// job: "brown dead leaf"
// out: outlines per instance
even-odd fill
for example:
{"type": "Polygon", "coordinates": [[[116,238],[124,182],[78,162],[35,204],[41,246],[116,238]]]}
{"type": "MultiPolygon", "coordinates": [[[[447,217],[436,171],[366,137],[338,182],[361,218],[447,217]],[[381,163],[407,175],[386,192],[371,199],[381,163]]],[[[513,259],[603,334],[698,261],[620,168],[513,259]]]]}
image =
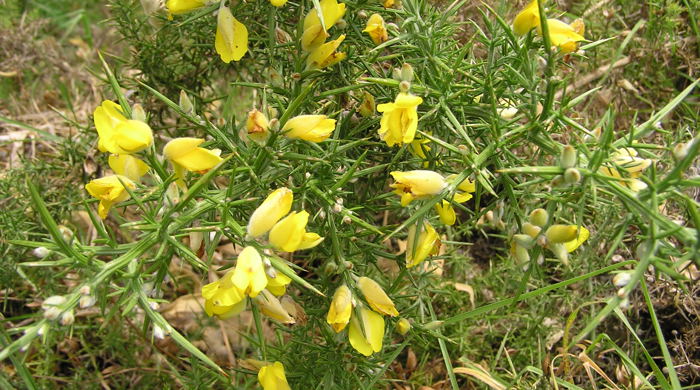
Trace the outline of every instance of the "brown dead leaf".
{"type": "Polygon", "coordinates": [[[506,386],[497,381],[491,374],[482,367],[476,363],[472,363],[467,367],[458,367],[454,368],[454,372],[460,374],[466,375],[474,378],[483,383],[487,385],[492,389],[497,390],[505,390],[506,386]]]}
{"type": "Polygon", "coordinates": [[[473,288],[473,287],[468,284],[462,283],[455,283],[453,284],[455,289],[462,292],[466,292],[469,296],[470,302],[472,307],[475,307],[475,292],[473,288]]]}

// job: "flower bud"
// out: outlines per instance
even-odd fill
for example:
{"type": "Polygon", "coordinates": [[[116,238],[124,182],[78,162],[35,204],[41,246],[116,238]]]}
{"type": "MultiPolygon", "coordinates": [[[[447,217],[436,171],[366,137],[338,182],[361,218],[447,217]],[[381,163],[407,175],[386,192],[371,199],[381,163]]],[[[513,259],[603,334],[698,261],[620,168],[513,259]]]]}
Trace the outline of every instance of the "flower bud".
{"type": "Polygon", "coordinates": [[[528,222],[524,222],[522,226],[522,232],[527,235],[534,239],[539,235],[542,229],[541,227],[535,225],[528,222]]]}
{"type": "Polygon", "coordinates": [[[82,309],[88,308],[92,306],[96,303],[96,298],[90,295],[83,295],[79,300],[79,307],[82,309]]]}
{"type": "Polygon", "coordinates": [[[527,249],[515,243],[512,247],[513,251],[512,252],[517,263],[520,264],[528,263],[530,261],[530,257],[529,253],[527,249]]]}
{"type": "Polygon", "coordinates": [[[412,82],[414,78],[414,71],[412,67],[409,63],[405,63],[402,65],[401,72],[401,80],[403,81],[412,82]]]}
{"type": "Polygon", "coordinates": [[[552,187],[557,187],[563,184],[564,183],[564,179],[562,175],[557,175],[551,180],[550,185],[552,187]]]}
{"type": "Polygon", "coordinates": [[[324,267],[324,272],[329,275],[332,275],[336,273],[338,269],[338,266],[333,262],[328,262],[324,267]]]}
{"type": "Polygon", "coordinates": [[[257,295],[254,300],[260,308],[263,314],[284,324],[294,324],[296,321],[289,314],[274,295],[267,290],[263,290],[262,293],[257,295]]]}
{"type": "Polygon", "coordinates": [[[630,306],[630,302],[628,298],[624,298],[620,303],[619,306],[620,309],[625,310],[629,308],[630,306]]]}
{"type": "Polygon", "coordinates": [[[422,327],[426,330],[434,330],[440,328],[444,323],[444,321],[438,320],[427,323],[422,327]]]}
{"type": "Polygon", "coordinates": [[[369,117],[375,114],[376,108],[375,99],[370,93],[365,91],[363,94],[363,99],[357,111],[364,117],[369,117]]]}
{"type": "Polygon", "coordinates": [[[133,105],[132,109],[132,113],[131,115],[132,119],[145,123],[147,120],[147,116],[144,109],[140,104],[137,103],[133,105]]]}
{"type": "Polygon", "coordinates": [[[401,69],[397,68],[393,68],[392,71],[392,78],[396,80],[401,81],[401,69]]]}
{"type": "Polygon", "coordinates": [[[71,241],[74,235],[72,231],[67,227],[63,225],[59,225],[58,228],[62,236],[65,241],[71,241]]]}
{"type": "Polygon", "coordinates": [[[91,293],[91,289],[89,285],[85,285],[81,287],[79,291],[81,295],[88,295],[91,293]]]}
{"type": "Polygon", "coordinates": [[[286,44],[292,42],[292,38],[290,34],[287,32],[283,30],[276,26],[275,31],[275,35],[277,43],[281,45],[286,44]]]}
{"type": "Polygon", "coordinates": [[[536,226],[543,227],[547,224],[548,220],[548,212],[541,208],[539,208],[532,211],[529,216],[529,222],[536,226]]]}
{"type": "Polygon", "coordinates": [[[69,326],[73,324],[75,319],[73,310],[68,310],[61,315],[60,320],[61,325],[65,326],[69,326]]]}
{"type": "Polygon", "coordinates": [[[553,244],[564,243],[576,239],[578,230],[578,225],[562,225],[556,224],[549,227],[545,233],[549,243],[555,243],[553,244]]]}
{"type": "Polygon", "coordinates": [[[270,134],[269,129],[270,126],[267,117],[261,112],[256,109],[252,109],[248,114],[246,122],[246,129],[248,137],[254,141],[260,144],[264,144],[267,139],[268,139],[270,134]]]}
{"type": "Polygon", "coordinates": [[[404,80],[399,83],[399,88],[400,92],[404,93],[408,93],[410,89],[411,85],[411,83],[407,81],[404,80]]]}
{"type": "Polygon", "coordinates": [[[534,239],[530,235],[524,234],[516,234],[512,237],[517,246],[520,246],[526,249],[531,249],[534,245],[534,239]]]}
{"type": "Polygon", "coordinates": [[[345,19],[341,18],[335,24],[335,25],[338,29],[343,30],[347,28],[347,22],[345,19]]]}
{"type": "Polygon", "coordinates": [[[631,273],[627,272],[620,272],[622,273],[618,273],[613,277],[612,281],[615,287],[621,288],[627,285],[631,280],[631,273]]]}
{"type": "Polygon", "coordinates": [[[363,276],[358,279],[357,286],[364,296],[367,302],[373,310],[383,315],[396,316],[399,314],[393,302],[378,283],[372,279],[363,276]]]}
{"type": "Polygon", "coordinates": [[[680,161],[684,159],[687,156],[690,144],[691,143],[679,143],[674,147],[673,152],[673,156],[676,161],[680,161]]]}
{"type": "Polygon", "coordinates": [[[165,338],[166,334],[165,330],[159,326],[157,325],[153,325],[153,334],[154,338],[161,340],[165,338]]]}
{"type": "Polygon", "coordinates": [[[408,320],[404,318],[400,318],[397,323],[396,326],[396,330],[399,334],[404,335],[411,329],[411,325],[409,321],[408,320]]]}
{"type": "Polygon", "coordinates": [[[50,251],[45,247],[41,246],[36,248],[32,251],[32,254],[36,257],[40,259],[42,259],[46,257],[50,254],[50,251]]]}
{"type": "Polygon", "coordinates": [[[565,171],[564,176],[564,180],[566,184],[572,185],[578,183],[581,179],[581,175],[580,171],[576,168],[567,168],[565,171]]]}
{"type": "Polygon", "coordinates": [[[552,252],[560,261],[566,265],[568,265],[568,252],[566,248],[566,245],[559,243],[555,243],[553,244],[549,244],[549,248],[552,252]]]}
{"type": "Polygon", "coordinates": [[[623,288],[619,288],[616,293],[618,297],[623,298],[623,299],[627,297],[627,291],[623,288]]]}
{"type": "Polygon", "coordinates": [[[360,10],[362,11],[357,12],[357,16],[360,18],[365,19],[369,16],[368,15],[364,10],[360,10]]]}
{"type": "Polygon", "coordinates": [[[574,147],[570,145],[565,145],[561,153],[560,160],[560,167],[564,169],[571,168],[576,165],[577,156],[577,152],[574,147]]]}

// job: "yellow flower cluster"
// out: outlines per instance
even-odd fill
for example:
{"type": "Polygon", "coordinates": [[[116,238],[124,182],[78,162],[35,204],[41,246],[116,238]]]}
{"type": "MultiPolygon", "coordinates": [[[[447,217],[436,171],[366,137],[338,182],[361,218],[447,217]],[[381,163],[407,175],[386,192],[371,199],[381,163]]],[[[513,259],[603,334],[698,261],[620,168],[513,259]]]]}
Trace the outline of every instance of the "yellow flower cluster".
{"type": "Polygon", "coordinates": [[[632,148],[621,148],[612,154],[609,165],[601,166],[597,172],[613,178],[620,179],[619,183],[634,192],[638,192],[648,187],[646,183],[639,179],[643,171],[651,165],[652,160],[639,157],[637,151],[632,148]],[[626,172],[630,176],[627,179],[623,178],[618,169],[619,168],[626,172]]]}
{"type": "MultiPolygon", "coordinates": [[[[562,53],[570,53],[576,51],[578,46],[578,42],[586,40],[583,36],[585,31],[585,26],[582,20],[578,19],[571,24],[568,24],[560,20],[551,18],[546,20],[549,39],[552,45],[558,47],[562,53]]],[[[543,31],[540,21],[540,15],[539,11],[538,0],[532,0],[516,17],[513,22],[513,30],[518,35],[525,35],[535,27],[541,36],[543,31]]]]}
{"type": "MultiPolygon", "coordinates": [[[[112,205],[127,200],[130,196],[129,191],[136,188],[136,184],[149,170],[148,165],[133,155],[151,146],[153,142],[153,134],[151,129],[144,121],[126,118],[121,107],[117,104],[107,100],[94,110],[94,121],[98,137],[98,150],[111,153],[107,162],[115,174],[91,181],[85,186],[90,195],[99,200],[98,213],[102,220],[106,218],[112,205]]],[[[164,148],[163,153],[173,164],[179,185],[184,186],[184,170],[202,173],[207,171],[222,161],[219,150],[211,151],[197,146],[205,140],[194,138],[178,138],[169,142],[164,148]]],[[[143,111],[139,106],[135,106],[134,111],[143,111]]]]}
{"type": "Polygon", "coordinates": [[[349,323],[348,338],[353,348],[363,355],[368,356],[380,351],[382,347],[385,328],[384,314],[393,317],[399,314],[393,302],[377,282],[372,279],[362,276],[357,281],[357,287],[364,297],[369,309],[363,304],[355,301],[348,285],[341,285],[335,292],[327,314],[327,322],[333,329],[337,333],[341,332],[349,323]]]}
{"type": "Polygon", "coordinates": [[[511,242],[510,253],[520,264],[526,264],[530,259],[529,250],[536,245],[542,246],[548,249],[560,260],[565,264],[568,264],[568,254],[574,251],[586,241],[589,237],[590,233],[584,226],[574,225],[553,224],[548,226],[547,230],[542,235],[542,231],[549,221],[549,216],[546,210],[542,209],[535,209],[530,214],[528,222],[523,223],[520,234],[515,234],[511,242]]]}
{"type": "Polygon", "coordinates": [[[308,53],[306,64],[306,69],[321,69],[335,64],[346,58],[346,53],[336,51],[345,38],[344,33],[334,40],[325,42],[330,35],[326,32],[343,17],[346,11],[346,5],[335,0],[320,0],[322,23],[319,14],[315,8],[309,11],[304,20],[303,31],[301,43],[303,51],[308,53]]]}
{"type": "Polygon", "coordinates": [[[263,202],[250,217],[247,229],[248,235],[253,238],[261,237],[269,232],[269,243],[277,249],[286,252],[313,248],[322,242],[324,238],[315,233],[306,231],[306,226],[308,222],[309,213],[303,210],[299,212],[295,211],[290,212],[293,201],[293,192],[287,188],[283,187],[271,192],[263,202]]]}

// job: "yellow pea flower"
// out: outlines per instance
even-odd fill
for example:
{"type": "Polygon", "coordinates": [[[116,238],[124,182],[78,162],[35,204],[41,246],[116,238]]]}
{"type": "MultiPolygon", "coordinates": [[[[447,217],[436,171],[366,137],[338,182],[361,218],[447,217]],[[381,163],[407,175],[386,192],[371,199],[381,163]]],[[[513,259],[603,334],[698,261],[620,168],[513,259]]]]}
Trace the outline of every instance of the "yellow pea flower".
{"type": "Polygon", "coordinates": [[[376,106],[374,96],[365,90],[363,93],[363,99],[360,104],[357,110],[363,117],[370,117],[374,115],[376,110],[376,106]]]}
{"type": "MultiPolygon", "coordinates": [[[[580,34],[570,25],[557,19],[547,19],[547,25],[551,44],[559,48],[562,53],[570,53],[576,51],[578,46],[577,42],[585,40],[585,38],[580,34]]],[[[542,29],[540,25],[537,25],[538,31],[542,35],[542,29]]],[[[581,26],[575,26],[579,28],[581,26]]]]}
{"type": "Polygon", "coordinates": [[[133,181],[137,181],[149,171],[149,166],[139,159],[127,154],[121,155],[110,155],[108,161],[110,168],[118,175],[126,176],[133,181]]]}
{"type": "Polygon", "coordinates": [[[350,322],[348,334],[349,340],[353,348],[363,355],[368,356],[381,350],[385,328],[385,322],[382,316],[367,308],[362,307],[357,310],[357,315],[353,315],[350,322]]]}
{"type": "Polygon", "coordinates": [[[279,362],[275,362],[272,364],[261,367],[258,373],[258,380],[263,389],[264,390],[291,390],[285,375],[284,366],[279,362]]]}
{"type": "Polygon", "coordinates": [[[275,224],[270,231],[269,238],[270,244],[281,251],[292,252],[297,250],[310,249],[321,243],[324,239],[317,234],[310,232],[306,232],[305,228],[308,221],[309,214],[305,211],[299,212],[292,212],[283,219],[275,224]]]}
{"type": "Polygon", "coordinates": [[[362,32],[367,32],[374,43],[378,45],[388,40],[388,35],[385,24],[384,19],[378,14],[376,13],[371,15],[367,22],[366,27],[362,32]]]}
{"type": "Polygon", "coordinates": [[[414,225],[409,228],[407,240],[406,255],[406,265],[408,269],[421,263],[429,256],[435,255],[439,252],[441,244],[440,238],[438,234],[431,224],[425,222],[416,240],[416,226],[414,225]]]}
{"type": "Polygon", "coordinates": [[[394,6],[395,2],[395,0],[384,0],[383,2],[383,6],[386,8],[390,8],[394,6]]]}
{"type": "Polygon", "coordinates": [[[231,281],[236,288],[243,294],[254,297],[267,286],[268,281],[262,259],[257,250],[253,247],[248,246],[243,249],[239,255],[236,266],[231,277],[231,281]]]}
{"type": "Polygon", "coordinates": [[[259,237],[265,234],[283,217],[288,214],[291,209],[293,198],[293,192],[286,187],[282,187],[270,193],[258,208],[254,211],[249,220],[247,228],[247,233],[252,237],[259,237]]]}
{"type": "Polygon", "coordinates": [[[435,208],[439,216],[441,222],[446,225],[451,226],[456,222],[456,213],[449,201],[443,199],[440,203],[435,203],[435,208]]]}
{"type": "Polygon", "coordinates": [[[291,278],[280,272],[277,272],[275,278],[270,278],[268,274],[267,279],[267,284],[266,289],[276,296],[281,296],[285,294],[286,290],[286,286],[291,283],[291,278]]]}
{"type": "Polygon", "coordinates": [[[101,218],[105,219],[112,205],[126,200],[130,197],[129,193],[126,189],[125,186],[132,190],[136,188],[135,183],[127,177],[119,175],[111,175],[90,181],[84,186],[90,195],[100,200],[98,208],[98,213],[101,218]]]}
{"type": "Polygon", "coordinates": [[[302,35],[302,50],[308,53],[312,51],[324,43],[326,39],[329,35],[321,24],[312,24],[309,28],[305,29],[302,35]]]}
{"type": "Polygon", "coordinates": [[[308,57],[306,66],[307,70],[316,69],[321,69],[338,63],[346,57],[346,53],[336,51],[337,49],[344,40],[346,36],[343,34],[336,39],[323,44],[312,50],[308,57]]]}
{"type": "MultiPolygon", "coordinates": [[[[639,158],[636,150],[632,148],[621,148],[611,155],[611,163],[620,168],[629,174],[629,178],[625,180],[620,180],[618,184],[625,186],[634,192],[638,192],[648,187],[647,184],[638,178],[642,175],[642,171],[649,167],[653,161],[649,159],[639,158]]],[[[597,172],[617,179],[624,179],[618,169],[611,166],[601,166],[597,172]]]]}
{"type": "Polygon", "coordinates": [[[513,29],[516,34],[521,36],[526,34],[532,29],[540,26],[540,18],[538,4],[537,0],[533,0],[516,16],[513,22],[513,29]]]}
{"type": "Polygon", "coordinates": [[[114,154],[131,154],[142,150],[150,146],[153,142],[153,134],[151,128],[145,123],[140,121],[127,119],[123,115],[119,105],[111,101],[106,100],[94,110],[94,119],[95,125],[99,138],[98,145],[98,149],[103,152],[107,151],[114,154]]]}
{"type": "MultiPolygon", "coordinates": [[[[320,5],[324,21],[324,29],[327,30],[333,26],[337,21],[343,17],[346,11],[346,5],[343,3],[338,3],[337,0],[321,0],[320,5]]],[[[320,20],[318,16],[317,10],[314,8],[309,11],[304,20],[304,31],[315,25],[320,25],[320,20]]]]}
{"type": "Polygon", "coordinates": [[[267,316],[284,324],[293,324],[296,322],[282,305],[278,298],[266,289],[254,298],[255,302],[260,308],[262,313],[267,316]]]}
{"type": "Polygon", "coordinates": [[[281,7],[286,4],[286,2],[289,0],[270,0],[270,2],[273,6],[277,7],[281,7]]]}
{"type": "Polygon", "coordinates": [[[221,6],[217,18],[217,27],[215,39],[215,47],[223,62],[228,63],[232,61],[238,61],[245,55],[248,50],[248,33],[247,28],[234,17],[228,7],[221,6]]]}
{"type": "Polygon", "coordinates": [[[338,333],[344,329],[347,325],[349,323],[353,308],[352,301],[352,294],[349,288],[345,285],[341,285],[334,293],[327,315],[327,323],[331,325],[335,332],[338,333]]]}
{"type": "Polygon", "coordinates": [[[386,103],[377,105],[377,111],[383,113],[380,123],[380,128],[378,131],[380,138],[386,142],[388,146],[398,145],[399,146],[413,141],[417,130],[418,118],[417,107],[423,102],[422,98],[417,96],[406,93],[399,93],[393,103],[386,103]]]}
{"type": "Polygon", "coordinates": [[[396,316],[399,314],[395,307],[393,302],[378,283],[372,279],[363,276],[358,279],[357,286],[363,294],[367,302],[373,310],[383,315],[396,316]]]}
{"type": "Polygon", "coordinates": [[[206,4],[206,0],[167,0],[166,5],[167,9],[170,14],[183,14],[204,6],[206,4]]]}
{"type": "Polygon", "coordinates": [[[579,226],[578,232],[575,238],[571,240],[564,243],[566,250],[570,253],[577,249],[581,245],[589,238],[590,234],[589,230],[582,226],[579,226]]]}
{"type": "Polygon", "coordinates": [[[578,227],[577,225],[567,225],[555,224],[550,226],[547,230],[545,234],[549,243],[555,243],[555,244],[567,242],[573,240],[577,237],[578,227]]]}
{"type": "Polygon", "coordinates": [[[176,138],[167,143],[162,151],[165,157],[173,163],[174,169],[180,185],[183,186],[182,178],[184,178],[184,170],[201,173],[205,172],[214,167],[223,160],[219,155],[221,151],[217,149],[209,150],[197,146],[204,142],[204,139],[184,137],[182,138],[176,138]]]}
{"type": "Polygon", "coordinates": [[[415,170],[411,171],[394,171],[390,173],[396,182],[391,184],[390,187],[393,188],[395,193],[401,196],[401,205],[405,206],[415,199],[422,199],[430,197],[440,193],[448,185],[443,176],[433,171],[425,170],[415,170]]]}
{"type": "MultiPolygon", "coordinates": [[[[475,183],[467,178],[462,181],[457,187],[457,190],[454,196],[454,200],[459,203],[464,203],[472,198],[472,193],[474,193],[476,189],[475,183]]],[[[448,181],[453,181],[458,175],[449,175],[447,178],[448,181]]]]}
{"type": "Polygon", "coordinates": [[[330,119],[325,115],[300,115],[288,120],[282,128],[283,135],[291,139],[300,139],[317,143],[326,140],[335,129],[336,120],[330,119]]]}
{"type": "Polygon", "coordinates": [[[260,144],[264,144],[267,139],[268,139],[270,134],[269,129],[269,122],[266,116],[261,112],[256,109],[254,109],[248,113],[246,124],[246,128],[248,137],[254,141],[260,144]]]}
{"type": "Polygon", "coordinates": [[[234,285],[233,280],[235,269],[230,269],[221,279],[203,286],[201,292],[202,296],[205,300],[205,311],[210,316],[216,316],[223,319],[231,317],[238,314],[245,309],[246,304],[245,295],[234,285]]]}

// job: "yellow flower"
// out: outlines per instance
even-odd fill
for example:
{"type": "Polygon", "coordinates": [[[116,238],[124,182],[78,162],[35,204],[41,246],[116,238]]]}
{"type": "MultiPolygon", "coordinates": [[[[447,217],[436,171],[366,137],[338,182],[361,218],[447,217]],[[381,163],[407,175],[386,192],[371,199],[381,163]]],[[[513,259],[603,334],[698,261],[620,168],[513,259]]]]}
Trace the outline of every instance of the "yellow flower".
{"type": "Polygon", "coordinates": [[[288,120],[283,127],[282,130],[285,136],[292,139],[301,139],[313,142],[321,142],[328,138],[335,129],[336,120],[330,119],[325,115],[300,115],[288,120]]]}
{"type": "MultiPolygon", "coordinates": [[[[442,200],[442,202],[436,204],[435,207],[442,223],[451,226],[456,222],[456,214],[454,209],[450,202],[446,200],[442,200]]],[[[457,186],[457,191],[452,199],[459,203],[464,203],[472,198],[472,193],[475,192],[475,183],[467,179],[466,179],[457,186]]],[[[452,181],[458,175],[451,175],[447,177],[447,181],[452,181]]]]}
{"type": "Polygon", "coordinates": [[[269,123],[267,117],[261,112],[256,109],[254,109],[248,113],[246,124],[246,128],[248,137],[258,143],[263,144],[268,139],[270,134],[269,129],[269,123]]]}
{"type": "MultiPolygon", "coordinates": [[[[324,21],[324,29],[326,30],[333,26],[339,19],[343,17],[346,11],[346,5],[343,3],[338,3],[337,0],[321,0],[320,5],[324,21]]],[[[304,28],[305,32],[309,28],[315,25],[320,25],[320,20],[318,16],[317,10],[314,8],[309,11],[304,20],[304,28]]]]}
{"type": "Polygon", "coordinates": [[[270,193],[259,207],[254,211],[249,220],[247,231],[250,236],[255,237],[259,237],[265,234],[283,217],[288,214],[291,209],[293,198],[293,192],[286,187],[282,187],[270,193]]]}
{"type": "Polygon", "coordinates": [[[277,272],[274,278],[270,278],[268,274],[267,279],[267,284],[266,289],[276,296],[281,296],[285,294],[286,290],[286,286],[291,283],[291,278],[280,272],[277,272]]]}
{"type": "Polygon", "coordinates": [[[180,14],[189,12],[198,8],[202,7],[206,4],[206,0],[167,0],[166,6],[170,14],[180,14]]]}
{"type": "Polygon", "coordinates": [[[246,304],[245,295],[233,284],[233,276],[236,269],[231,269],[221,279],[203,286],[201,293],[203,298],[205,298],[205,311],[210,316],[216,316],[223,319],[231,317],[239,313],[245,309],[246,304]]]}
{"type": "MultiPolygon", "coordinates": [[[[578,46],[577,42],[585,40],[585,38],[580,34],[570,25],[557,19],[547,19],[547,25],[551,44],[559,48],[562,53],[570,53],[576,51],[578,46]]],[[[542,28],[538,24],[538,32],[542,35],[542,28]]],[[[580,25],[576,25],[576,27],[580,30],[580,25]]]]}
{"type": "Polygon", "coordinates": [[[330,324],[336,333],[342,331],[346,326],[350,320],[353,308],[352,301],[352,294],[349,288],[345,285],[341,285],[335,292],[327,315],[327,323],[330,324]]]}
{"type": "Polygon", "coordinates": [[[302,49],[306,52],[311,52],[325,42],[325,40],[329,35],[325,30],[322,25],[318,24],[315,24],[304,30],[302,37],[302,49]]]}
{"type": "Polygon", "coordinates": [[[103,152],[107,151],[114,154],[131,154],[142,150],[150,146],[153,141],[153,136],[151,128],[145,123],[140,121],[126,119],[123,115],[119,105],[111,101],[106,100],[94,110],[94,119],[95,125],[99,138],[98,145],[98,149],[103,152]]]}
{"type": "Polygon", "coordinates": [[[128,177],[133,181],[137,181],[149,171],[149,167],[142,160],[127,154],[121,155],[110,155],[108,161],[109,166],[116,174],[128,177]]]}
{"type": "Polygon", "coordinates": [[[578,232],[575,238],[571,240],[564,243],[566,250],[570,253],[577,249],[581,245],[589,238],[590,234],[589,230],[582,226],[579,226],[578,232]]]}
{"type": "Polygon", "coordinates": [[[415,170],[411,171],[394,171],[390,173],[396,182],[389,186],[395,189],[394,192],[401,196],[401,205],[405,206],[415,199],[424,199],[439,194],[448,185],[443,176],[433,171],[425,170],[415,170]]]}
{"type": "Polygon", "coordinates": [[[215,47],[217,52],[225,63],[229,63],[232,61],[239,61],[245,55],[248,50],[248,33],[247,28],[234,17],[228,7],[221,6],[217,18],[217,27],[215,39],[215,47]]]}
{"type": "Polygon", "coordinates": [[[378,14],[376,13],[371,15],[363,32],[367,32],[374,43],[378,45],[388,40],[388,34],[385,25],[384,19],[378,14]]]}
{"type": "Polygon", "coordinates": [[[308,221],[309,214],[305,211],[299,212],[292,212],[283,219],[275,224],[273,228],[270,230],[269,241],[274,247],[282,251],[291,252],[298,250],[309,249],[318,245],[324,239],[317,234],[310,232],[306,232],[305,228],[308,221]]]}
{"type": "Polygon", "coordinates": [[[278,7],[280,7],[286,4],[287,0],[270,0],[270,2],[273,6],[278,7]]]}
{"type": "Polygon", "coordinates": [[[527,34],[532,28],[539,27],[540,23],[539,9],[537,0],[533,0],[517,15],[513,22],[513,29],[516,34],[521,36],[527,34]]]}
{"type": "Polygon", "coordinates": [[[100,200],[98,208],[98,213],[101,218],[105,219],[112,205],[128,199],[130,195],[124,186],[126,185],[129,189],[135,189],[136,185],[128,177],[117,175],[111,175],[90,181],[85,187],[88,192],[94,197],[100,200]]]}
{"type": "Polygon", "coordinates": [[[396,145],[400,146],[413,141],[417,130],[418,118],[417,107],[424,101],[420,97],[405,93],[399,93],[393,103],[378,104],[377,111],[383,113],[380,123],[379,136],[383,140],[390,146],[396,145]]]}
{"type": "Polygon", "coordinates": [[[425,222],[421,231],[416,240],[416,226],[410,226],[407,239],[406,256],[406,265],[408,269],[421,263],[428,257],[438,253],[441,245],[441,242],[438,234],[433,227],[429,223],[425,222]]]}
{"type": "Polygon", "coordinates": [[[435,203],[435,208],[437,212],[442,223],[449,226],[453,225],[456,221],[456,213],[449,201],[443,199],[440,203],[435,203]]]}
{"type": "Polygon", "coordinates": [[[182,179],[184,176],[184,170],[201,173],[205,172],[219,164],[223,160],[219,157],[220,149],[208,150],[197,146],[204,142],[204,139],[184,137],[182,138],[176,138],[167,143],[162,151],[165,157],[173,163],[174,169],[180,185],[184,185],[182,179]]]}
{"type": "Polygon", "coordinates": [[[269,291],[265,288],[255,299],[256,304],[260,307],[262,313],[267,316],[284,324],[294,324],[295,321],[284,308],[279,300],[269,291]]]}
{"type": "Polygon", "coordinates": [[[338,63],[346,57],[346,53],[336,51],[345,38],[345,33],[336,39],[323,44],[313,49],[307,59],[306,67],[308,70],[315,69],[321,69],[338,63]]]}
{"type": "Polygon", "coordinates": [[[358,279],[357,286],[363,294],[367,302],[373,310],[383,315],[396,316],[399,314],[395,307],[393,302],[378,283],[372,279],[363,276],[358,279]]]}
{"type": "Polygon", "coordinates": [[[357,315],[352,316],[350,323],[348,335],[350,342],[354,349],[365,356],[369,356],[381,350],[385,328],[385,323],[383,317],[375,312],[364,307],[357,309],[357,315]]]}
{"type": "MultiPolygon", "coordinates": [[[[630,148],[622,148],[614,153],[611,157],[612,163],[628,173],[630,178],[625,180],[620,180],[620,184],[627,187],[632,191],[637,192],[647,188],[647,184],[638,179],[642,174],[642,171],[651,166],[652,160],[638,157],[637,150],[630,148]]],[[[618,179],[624,179],[617,168],[609,166],[600,166],[599,173],[618,179]]]]}
{"type": "Polygon", "coordinates": [[[383,6],[386,8],[390,8],[394,6],[395,2],[395,0],[384,0],[383,2],[383,6]]]}
{"type": "Polygon", "coordinates": [[[249,246],[244,248],[239,255],[231,280],[234,286],[243,294],[254,297],[267,286],[267,277],[261,256],[255,248],[249,246]]]}
{"type": "Polygon", "coordinates": [[[284,366],[279,362],[274,362],[273,364],[262,367],[258,373],[258,380],[263,389],[264,390],[291,390],[285,375],[284,366]]]}

